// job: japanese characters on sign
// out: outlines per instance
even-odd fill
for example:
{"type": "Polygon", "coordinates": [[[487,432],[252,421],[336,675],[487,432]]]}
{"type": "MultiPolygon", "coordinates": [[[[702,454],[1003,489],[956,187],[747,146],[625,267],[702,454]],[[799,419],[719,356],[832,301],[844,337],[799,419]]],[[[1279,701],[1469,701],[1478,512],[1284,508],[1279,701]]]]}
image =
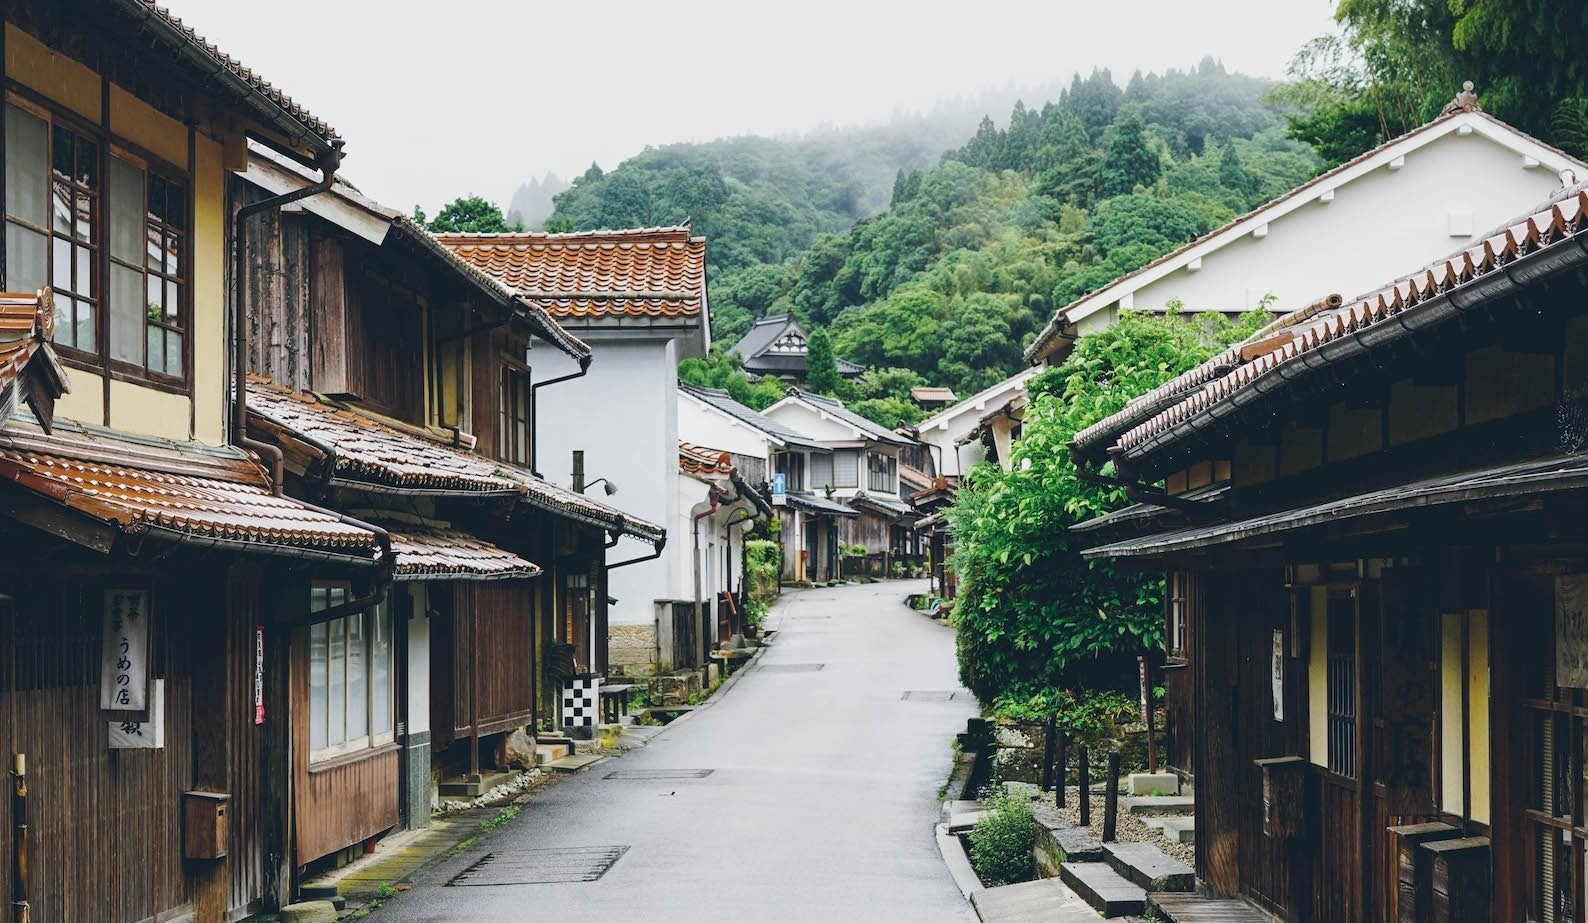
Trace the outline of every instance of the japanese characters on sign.
{"type": "Polygon", "coordinates": [[[1271,677],[1273,716],[1276,722],[1284,722],[1284,697],[1286,644],[1284,630],[1277,629],[1272,632],[1271,677]]]}
{"type": "Polygon", "coordinates": [[[152,682],[148,720],[140,722],[135,720],[121,719],[110,721],[108,727],[108,743],[110,749],[162,749],[165,745],[165,680],[157,679],[152,682]]]}
{"type": "Polygon", "coordinates": [[[265,718],[264,693],[264,631],[263,626],[256,626],[254,638],[254,665],[253,688],[254,721],[255,725],[263,725],[265,718]]]}
{"type": "Polygon", "coordinates": [[[1557,575],[1556,582],[1556,683],[1560,687],[1588,688],[1588,574],[1557,575]]]}
{"type": "Polygon", "coordinates": [[[102,638],[101,709],[113,711],[144,711],[148,705],[149,665],[149,620],[147,591],[139,589],[113,588],[106,590],[104,596],[104,620],[102,638]]]}

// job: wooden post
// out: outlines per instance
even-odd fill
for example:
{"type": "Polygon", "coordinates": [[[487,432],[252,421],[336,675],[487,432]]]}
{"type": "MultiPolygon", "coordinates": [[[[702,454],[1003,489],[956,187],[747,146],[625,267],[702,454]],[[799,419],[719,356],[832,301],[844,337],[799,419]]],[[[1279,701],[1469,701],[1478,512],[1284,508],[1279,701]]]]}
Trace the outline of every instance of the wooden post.
{"type": "Polygon", "coordinates": [[[1090,826],[1090,806],[1089,793],[1090,781],[1089,750],[1084,743],[1080,748],[1078,774],[1078,782],[1079,818],[1081,826],[1090,826]]]}
{"type": "Polygon", "coordinates": [[[1103,825],[1102,841],[1106,843],[1115,841],[1117,829],[1118,795],[1120,767],[1120,753],[1111,751],[1107,756],[1107,777],[1105,783],[1105,814],[1103,825]]]}
{"type": "Polygon", "coordinates": [[[1056,718],[1051,715],[1046,720],[1044,728],[1044,752],[1041,773],[1041,788],[1045,791],[1051,789],[1053,777],[1053,763],[1055,748],[1056,718]]]}
{"type": "Polygon", "coordinates": [[[28,847],[26,755],[18,752],[14,757],[14,787],[12,805],[14,828],[13,850],[14,856],[12,899],[13,923],[30,923],[30,907],[28,899],[28,847]]]}
{"type": "Polygon", "coordinates": [[[1153,693],[1151,661],[1145,654],[1141,659],[1141,670],[1143,681],[1144,718],[1147,730],[1147,753],[1149,773],[1156,774],[1159,770],[1155,732],[1155,703],[1153,693]]]}
{"type": "Polygon", "coordinates": [[[1067,741],[1063,728],[1055,728],[1058,739],[1056,748],[1055,797],[1055,803],[1057,807],[1062,808],[1066,806],[1067,798],[1067,766],[1068,762],[1067,741]]]}

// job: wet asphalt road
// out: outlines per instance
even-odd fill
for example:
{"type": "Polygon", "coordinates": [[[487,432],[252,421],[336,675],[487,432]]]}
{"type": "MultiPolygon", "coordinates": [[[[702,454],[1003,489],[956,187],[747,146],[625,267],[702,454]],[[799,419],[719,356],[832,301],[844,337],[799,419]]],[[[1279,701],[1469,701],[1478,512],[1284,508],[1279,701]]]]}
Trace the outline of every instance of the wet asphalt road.
{"type": "Polygon", "coordinates": [[[952,632],[902,607],[904,593],[925,590],[924,581],[814,589],[787,593],[774,616],[780,626],[774,644],[727,692],[619,760],[606,760],[538,795],[513,822],[425,874],[369,918],[374,923],[421,921],[886,921],[917,923],[975,920],[941,861],[933,837],[938,791],[950,768],[952,737],[976,711],[971,696],[956,683],[952,632]],[[627,846],[604,876],[589,882],[490,884],[490,874],[509,882],[556,871],[571,877],[627,846]],[[459,887],[445,884],[487,854],[493,856],[459,887]],[[707,770],[704,777],[677,777],[676,770],[707,770]],[[648,778],[605,778],[614,771],[648,778]]]}

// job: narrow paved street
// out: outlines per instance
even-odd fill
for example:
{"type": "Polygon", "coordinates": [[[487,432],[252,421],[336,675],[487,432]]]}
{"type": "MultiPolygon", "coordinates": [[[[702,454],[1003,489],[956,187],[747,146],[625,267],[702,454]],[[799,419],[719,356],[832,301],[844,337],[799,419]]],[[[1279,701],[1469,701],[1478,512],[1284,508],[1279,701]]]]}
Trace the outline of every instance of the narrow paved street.
{"type": "Polygon", "coordinates": [[[924,580],[790,592],[773,616],[782,624],[774,645],[724,696],[664,730],[648,747],[595,766],[540,795],[508,826],[428,873],[372,917],[378,922],[494,920],[794,921],[855,920],[926,923],[975,919],[944,867],[931,834],[938,810],[937,792],[951,765],[951,737],[975,711],[973,700],[956,682],[952,632],[903,608],[904,593],[925,588],[924,580]],[[627,848],[599,880],[572,883],[484,884],[493,876],[516,881],[554,865],[577,875],[579,862],[627,848]],[[459,887],[446,883],[488,854],[493,856],[459,887]],[[677,770],[711,770],[700,778],[677,770]]]}

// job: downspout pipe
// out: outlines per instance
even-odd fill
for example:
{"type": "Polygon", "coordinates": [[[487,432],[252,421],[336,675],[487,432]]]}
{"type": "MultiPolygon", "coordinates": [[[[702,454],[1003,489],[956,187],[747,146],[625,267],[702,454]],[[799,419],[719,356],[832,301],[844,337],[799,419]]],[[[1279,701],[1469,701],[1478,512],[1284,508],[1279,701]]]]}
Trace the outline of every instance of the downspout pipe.
{"type": "Polygon", "coordinates": [[[530,457],[532,461],[532,473],[538,477],[544,477],[538,470],[539,455],[538,450],[538,429],[540,418],[538,411],[538,393],[541,388],[573,380],[586,375],[593,357],[588,355],[579,360],[579,367],[577,371],[540,382],[531,382],[530,395],[532,422],[530,436],[530,457]]]}
{"type": "Polygon", "coordinates": [[[700,521],[715,514],[719,504],[717,492],[713,490],[709,494],[709,508],[692,516],[694,613],[696,622],[700,627],[703,653],[702,668],[706,667],[709,662],[710,645],[715,638],[708,638],[703,611],[700,536],[700,521]]]}
{"type": "MultiPolygon", "coordinates": [[[[241,205],[233,215],[233,342],[234,403],[232,426],[233,444],[241,448],[257,450],[257,446],[262,444],[248,438],[246,430],[247,412],[246,385],[248,353],[248,331],[245,307],[246,297],[246,268],[248,219],[256,215],[277,210],[290,203],[329,191],[342,160],[343,140],[332,139],[330,146],[315,159],[323,177],[314,184],[257,202],[241,205]]],[[[279,476],[274,486],[278,496],[281,488],[279,476]]]]}

